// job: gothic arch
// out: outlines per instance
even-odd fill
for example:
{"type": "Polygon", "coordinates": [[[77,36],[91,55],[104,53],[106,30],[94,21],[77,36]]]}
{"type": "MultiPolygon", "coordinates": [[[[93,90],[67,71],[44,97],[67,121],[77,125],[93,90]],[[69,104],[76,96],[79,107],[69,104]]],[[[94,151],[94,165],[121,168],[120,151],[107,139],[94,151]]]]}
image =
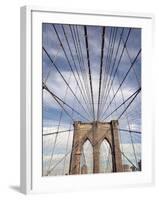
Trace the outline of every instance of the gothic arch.
{"type": "Polygon", "coordinates": [[[86,173],[87,170],[87,173],[93,173],[93,147],[89,139],[87,138],[83,144],[82,147],[80,163],[81,173],[86,173]],[[84,172],[82,172],[82,168],[84,167],[84,172]]]}
{"type": "Polygon", "coordinates": [[[112,172],[113,170],[112,166],[113,166],[112,152],[112,148],[110,142],[106,139],[108,138],[104,138],[100,144],[100,171],[101,173],[105,173],[112,172]]]}
{"type": "Polygon", "coordinates": [[[80,164],[81,160],[82,148],[84,144],[87,140],[90,142],[93,147],[93,173],[99,173],[100,171],[100,146],[103,140],[107,139],[106,140],[109,144],[111,149],[112,155],[113,168],[113,172],[121,172],[123,171],[121,155],[120,148],[118,132],[118,121],[114,120],[110,122],[98,122],[86,123],[82,123],[79,121],[74,123],[74,135],[73,139],[71,156],[70,165],[70,174],[80,174],[80,164]]]}

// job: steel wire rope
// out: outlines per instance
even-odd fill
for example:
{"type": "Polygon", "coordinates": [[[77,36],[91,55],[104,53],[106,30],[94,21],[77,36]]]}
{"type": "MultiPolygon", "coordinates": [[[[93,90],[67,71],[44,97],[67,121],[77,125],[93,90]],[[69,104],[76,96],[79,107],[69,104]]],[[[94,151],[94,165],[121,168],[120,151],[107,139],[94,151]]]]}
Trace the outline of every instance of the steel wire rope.
{"type": "MultiPolygon", "coordinates": [[[[126,39],[121,52],[119,59],[117,63],[117,65],[115,71],[113,75],[112,81],[110,82],[111,78],[111,75],[108,83],[107,91],[105,95],[106,95],[106,99],[105,96],[103,97],[105,98],[104,103],[105,104],[104,107],[104,109],[107,101],[107,99],[111,90],[111,88],[113,84],[114,80],[118,70],[121,60],[122,59],[125,48],[125,44],[126,45],[129,38],[131,32],[131,28],[130,28],[126,37],[126,39]],[[109,83],[110,84],[110,88],[109,85],[109,83]]],[[[119,43],[116,54],[113,65],[112,69],[114,69],[115,64],[116,62],[117,56],[119,49],[122,37],[124,29],[123,30],[123,31],[122,31],[119,43]]],[[[102,117],[102,114],[101,115],[102,117]]]]}
{"type": "MultiPolygon", "coordinates": [[[[78,86],[78,88],[80,92],[85,103],[87,109],[88,109],[87,105],[86,100],[83,93],[78,81],[76,76],[75,75],[74,71],[70,62],[67,54],[65,49],[63,45],[60,37],[56,28],[54,24],[52,24],[52,26],[55,32],[61,46],[67,61],[73,75],[78,86]]],[[[88,115],[89,117],[90,113],[86,111],[86,108],[85,111],[88,115]]]]}
{"type": "Polygon", "coordinates": [[[79,101],[78,97],[77,97],[72,89],[69,85],[64,77],[61,72],[53,61],[49,54],[43,46],[43,49],[46,54],[50,60],[57,71],[60,75],[62,79],[69,88],[71,92],[76,99],[79,104],[86,113],[87,113],[87,112],[80,101],[79,101]]]}

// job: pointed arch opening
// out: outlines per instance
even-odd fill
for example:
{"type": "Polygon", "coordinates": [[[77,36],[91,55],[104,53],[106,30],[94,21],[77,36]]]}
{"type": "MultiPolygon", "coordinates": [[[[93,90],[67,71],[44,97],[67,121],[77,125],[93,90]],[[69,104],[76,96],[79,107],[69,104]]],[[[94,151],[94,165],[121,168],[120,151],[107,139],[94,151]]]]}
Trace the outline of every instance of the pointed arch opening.
{"type": "Polygon", "coordinates": [[[109,173],[113,171],[112,158],[112,152],[111,147],[109,143],[106,139],[104,139],[101,144],[100,147],[100,173],[109,173]]]}
{"type": "Polygon", "coordinates": [[[84,142],[84,143],[82,147],[81,154],[80,164],[81,174],[89,174],[93,173],[93,149],[92,145],[88,139],[84,142]]]}

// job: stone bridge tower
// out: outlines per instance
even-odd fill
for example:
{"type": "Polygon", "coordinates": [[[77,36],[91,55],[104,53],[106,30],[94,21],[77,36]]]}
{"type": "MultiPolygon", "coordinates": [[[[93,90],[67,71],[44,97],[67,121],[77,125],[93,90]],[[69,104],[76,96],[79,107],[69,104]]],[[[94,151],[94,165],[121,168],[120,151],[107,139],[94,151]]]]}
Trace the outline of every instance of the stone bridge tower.
{"type": "Polygon", "coordinates": [[[80,161],[82,152],[82,148],[86,140],[89,140],[92,145],[93,149],[93,173],[99,173],[100,171],[100,146],[104,139],[106,139],[110,145],[112,157],[112,167],[113,172],[122,172],[123,170],[121,154],[120,147],[119,139],[118,124],[118,120],[114,120],[110,122],[100,122],[96,121],[91,123],[81,123],[80,121],[74,122],[74,135],[73,140],[71,157],[70,164],[69,174],[80,174],[81,172],[80,165],[80,161]]]}

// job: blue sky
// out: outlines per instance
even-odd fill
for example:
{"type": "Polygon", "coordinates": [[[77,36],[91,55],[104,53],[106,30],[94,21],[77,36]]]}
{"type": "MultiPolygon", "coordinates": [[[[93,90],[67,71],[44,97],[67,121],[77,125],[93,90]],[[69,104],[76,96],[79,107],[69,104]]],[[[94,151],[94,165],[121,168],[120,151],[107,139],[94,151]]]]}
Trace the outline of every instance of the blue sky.
{"type": "MultiPolygon", "coordinates": [[[[138,53],[141,48],[141,29],[117,27],[105,27],[105,40],[103,62],[103,73],[101,91],[103,91],[103,105],[101,102],[101,108],[100,112],[102,120],[114,110],[125,100],[135,92],[141,85],[141,53],[137,56],[138,53]],[[106,109],[114,95],[136,56],[137,58],[132,68],[108,109],[106,109]],[[112,86],[110,91],[105,89],[107,83],[111,84],[112,80],[112,86]],[[126,49],[125,47],[120,61],[120,58],[124,44],[127,38],[126,49]],[[113,76],[118,64],[118,69],[113,81],[113,76]],[[121,41],[117,54],[116,54],[120,39],[121,41]],[[102,113],[103,110],[104,116],[102,113]]],[[[87,107],[76,82],[76,80],[72,74],[70,67],[65,54],[60,44],[59,37],[61,41],[68,57],[76,77],[79,77],[74,67],[74,61],[79,70],[79,75],[83,88],[87,86],[84,84],[84,80],[88,80],[87,56],[83,26],[73,26],[56,24],[54,27],[50,24],[43,24],[43,46],[47,51],[50,56],[71,88],[77,96],[84,107],[91,114],[91,102],[88,93],[89,89],[83,94],[87,94],[87,107]],[[80,39],[80,43],[77,43],[77,49],[75,47],[72,33],[77,40],[80,39]],[[74,60],[72,58],[64,33],[65,31],[72,53],[74,60]],[[80,49],[79,45],[81,45],[82,55],[78,57],[76,51],[80,54],[80,49]],[[83,64],[80,71],[80,62],[83,64]],[[59,38],[57,36],[55,29],[57,31],[59,38]]],[[[64,101],[70,105],[76,110],[87,118],[89,122],[93,119],[85,112],[59,74],[44,51],[43,52],[43,80],[50,90],[64,101]]],[[[53,98],[47,91],[43,90],[43,126],[44,134],[52,131],[72,129],[73,122],[70,118],[61,108],[53,98]],[[59,120],[61,117],[60,123],[59,125],[59,120]]],[[[87,26],[89,52],[92,81],[95,112],[97,117],[100,66],[101,56],[102,32],[103,28],[98,26],[87,26]]],[[[138,94],[137,96],[130,106],[120,119],[119,122],[120,129],[129,129],[139,131],[141,131],[141,94],[138,94]]],[[[66,143],[69,134],[70,133],[68,150],[71,146],[72,137],[73,133],[66,132],[64,133],[58,134],[57,143],[55,153],[57,155],[63,155],[65,151],[66,143]]],[[[46,136],[43,144],[45,156],[49,158],[55,138],[54,136],[46,136]]],[[[105,120],[109,122],[114,119],[117,119],[131,101],[133,97],[128,100],[128,101],[109,117],[105,120]]],[[[121,139],[121,143],[126,144],[130,144],[131,142],[130,134],[126,132],[120,132],[121,139]]],[[[82,117],[67,107],[64,106],[67,111],[72,114],[73,119],[76,121],[85,121],[82,117]]],[[[141,143],[141,135],[132,133],[133,142],[137,144],[137,145],[141,143]]],[[[138,148],[138,153],[140,154],[140,148],[138,148]]]]}

